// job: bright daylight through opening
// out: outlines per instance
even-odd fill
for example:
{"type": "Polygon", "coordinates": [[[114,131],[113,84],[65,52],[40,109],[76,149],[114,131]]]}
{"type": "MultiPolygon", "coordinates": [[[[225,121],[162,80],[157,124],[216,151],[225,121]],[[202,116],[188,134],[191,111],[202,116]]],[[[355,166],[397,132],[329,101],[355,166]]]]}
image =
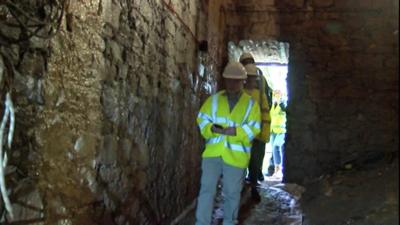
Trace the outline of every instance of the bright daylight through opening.
{"type": "MultiPolygon", "coordinates": [[[[279,42],[275,40],[256,41],[248,40],[242,40],[237,44],[230,42],[228,43],[229,55],[230,61],[238,61],[240,56],[244,52],[248,52],[252,54],[254,58],[256,66],[262,71],[262,74],[265,78],[270,89],[270,99],[269,99],[271,106],[276,102],[283,104],[285,108],[287,107],[289,96],[287,85],[288,62],[289,58],[289,44],[287,43],[279,42]]],[[[272,132],[270,140],[267,144],[266,142],[265,154],[263,162],[262,173],[266,176],[267,180],[272,179],[281,181],[282,176],[272,178],[272,174],[271,170],[274,170],[274,162],[273,153],[277,146],[272,147],[274,142],[272,132]]],[[[283,138],[282,152],[284,153],[284,140],[283,138]]],[[[284,154],[283,153],[282,160],[283,161],[284,154]]],[[[286,119],[286,113],[285,115],[285,121],[286,119]]]]}

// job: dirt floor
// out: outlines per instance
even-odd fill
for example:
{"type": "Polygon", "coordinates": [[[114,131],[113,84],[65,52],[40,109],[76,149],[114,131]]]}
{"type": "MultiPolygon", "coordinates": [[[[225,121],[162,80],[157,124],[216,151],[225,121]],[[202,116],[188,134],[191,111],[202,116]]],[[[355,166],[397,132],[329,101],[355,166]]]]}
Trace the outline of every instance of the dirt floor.
{"type": "Polygon", "coordinates": [[[321,225],[325,224],[332,225],[350,225],[354,224],[361,225],[395,225],[399,224],[399,216],[398,212],[399,204],[399,167],[398,158],[389,160],[382,159],[377,162],[367,162],[362,166],[355,164],[349,164],[343,169],[334,174],[323,177],[318,181],[313,184],[307,185],[307,189],[301,201],[304,215],[304,225],[321,225]]]}
{"type": "MultiPolygon", "coordinates": [[[[252,201],[250,195],[250,188],[246,185],[243,192],[239,220],[239,225],[399,225],[399,175],[398,158],[387,159],[383,158],[372,162],[365,162],[362,166],[355,164],[348,164],[342,169],[333,174],[325,175],[303,186],[295,184],[284,184],[278,181],[267,180],[261,183],[259,188],[262,199],[259,203],[252,201]]],[[[217,199],[213,217],[213,225],[222,224],[223,211],[222,206],[222,198],[220,194],[217,199]]],[[[192,211],[186,220],[185,224],[194,224],[194,212],[192,211]]]]}

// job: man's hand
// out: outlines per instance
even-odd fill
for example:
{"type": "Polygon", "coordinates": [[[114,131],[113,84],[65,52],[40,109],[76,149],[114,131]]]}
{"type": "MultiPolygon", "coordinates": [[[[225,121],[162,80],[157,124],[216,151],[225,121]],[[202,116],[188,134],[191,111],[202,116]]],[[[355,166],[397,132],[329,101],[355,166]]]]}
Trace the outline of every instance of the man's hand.
{"type": "Polygon", "coordinates": [[[227,135],[232,136],[236,136],[236,127],[228,127],[224,129],[224,134],[227,135]]]}
{"type": "Polygon", "coordinates": [[[214,133],[224,134],[224,128],[222,126],[215,124],[213,124],[211,128],[211,131],[214,133]]]}
{"type": "Polygon", "coordinates": [[[236,135],[236,127],[231,127],[223,128],[222,126],[215,124],[213,124],[212,128],[211,126],[211,130],[213,133],[217,133],[225,135],[234,136],[236,135]]]}

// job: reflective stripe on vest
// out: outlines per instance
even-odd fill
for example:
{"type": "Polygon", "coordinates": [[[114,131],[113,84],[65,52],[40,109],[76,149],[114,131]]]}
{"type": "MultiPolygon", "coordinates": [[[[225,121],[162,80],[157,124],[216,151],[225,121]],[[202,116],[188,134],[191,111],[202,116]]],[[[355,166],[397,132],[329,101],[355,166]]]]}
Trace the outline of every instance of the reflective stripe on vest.
{"type": "Polygon", "coordinates": [[[207,144],[216,144],[222,141],[224,137],[222,136],[218,136],[220,137],[211,138],[206,141],[207,144]]]}
{"type": "Polygon", "coordinates": [[[208,115],[204,113],[200,112],[198,114],[198,118],[200,118],[204,120],[209,120],[207,121],[212,122],[212,118],[208,115]]]}
{"type": "Polygon", "coordinates": [[[248,123],[249,125],[258,129],[260,129],[260,127],[261,127],[259,122],[255,121],[249,121],[248,123]]]}
{"type": "Polygon", "coordinates": [[[254,103],[254,102],[251,98],[250,100],[246,110],[246,113],[243,119],[242,124],[244,124],[248,117],[250,113],[252,107],[254,103]]]}
{"type": "Polygon", "coordinates": [[[203,120],[199,125],[200,130],[201,130],[209,123],[211,122],[207,120],[203,120]]]}
{"type": "Polygon", "coordinates": [[[243,128],[245,132],[249,138],[249,139],[253,139],[254,138],[254,134],[248,125],[242,125],[243,128]]]}
{"type": "Polygon", "coordinates": [[[212,103],[212,118],[214,122],[217,120],[216,115],[216,113],[218,105],[218,96],[216,93],[214,96],[213,94],[212,103]]]}
{"type": "Polygon", "coordinates": [[[235,151],[243,152],[248,153],[251,151],[251,147],[247,147],[243,145],[239,145],[235,144],[227,143],[228,145],[227,147],[232,150],[235,151]]]}
{"type": "Polygon", "coordinates": [[[198,125],[201,131],[208,123],[212,122],[212,118],[208,115],[204,113],[199,112],[198,114],[198,118],[202,119],[203,121],[198,125]]]}

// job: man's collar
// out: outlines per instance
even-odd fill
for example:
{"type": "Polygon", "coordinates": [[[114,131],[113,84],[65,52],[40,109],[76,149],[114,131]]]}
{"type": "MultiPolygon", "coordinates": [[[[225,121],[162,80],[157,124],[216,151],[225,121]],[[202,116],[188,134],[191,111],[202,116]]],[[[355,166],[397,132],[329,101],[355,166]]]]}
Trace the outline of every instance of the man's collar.
{"type": "MultiPolygon", "coordinates": [[[[235,95],[235,96],[239,96],[240,97],[244,91],[243,88],[241,91],[236,94],[235,95]]],[[[222,95],[228,96],[228,95],[225,89],[222,93],[222,95]]]]}

